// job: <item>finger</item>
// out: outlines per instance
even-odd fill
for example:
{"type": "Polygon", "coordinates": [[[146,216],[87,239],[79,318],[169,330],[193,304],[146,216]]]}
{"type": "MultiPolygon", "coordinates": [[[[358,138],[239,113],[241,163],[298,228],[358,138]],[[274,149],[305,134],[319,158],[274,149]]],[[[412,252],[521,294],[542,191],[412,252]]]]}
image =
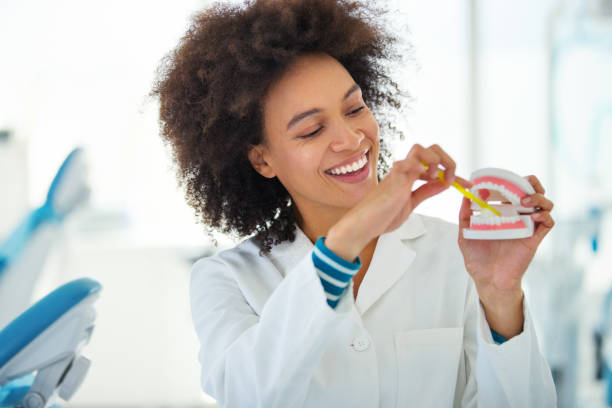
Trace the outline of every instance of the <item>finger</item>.
{"type": "Polygon", "coordinates": [[[525,178],[534,188],[536,192],[536,193],[545,194],[545,190],[539,180],[535,175],[530,175],[525,177],[525,178]]]}
{"type": "Polygon", "coordinates": [[[455,181],[457,182],[463,187],[467,189],[473,187],[474,183],[472,181],[462,178],[458,176],[455,176],[455,181]]]}
{"type": "Polygon", "coordinates": [[[433,151],[440,157],[441,163],[444,168],[444,178],[447,183],[450,184],[455,180],[455,176],[456,164],[454,160],[437,144],[434,144],[429,147],[429,150],[433,151]]]}
{"type": "Polygon", "coordinates": [[[414,144],[410,150],[405,160],[415,159],[423,163],[427,164],[428,168],[425,180],[432,180],[437,178],[437,174],[441,160],[438,154],[430,150],[425,148],[419,144],[414,144]]]}
{"type": "Polygon", "coordinates": [[[473,213],[471,206],[471,201],[464,197],[462,203],[459,213],[459,224],[460,232],[464,228],[469,228],[470,218],[473,213]]]}
{"type": "Polygon", "coordinates": [[[539,244],[543,239],[550,231],[554,227],[555,223],[553,219],[548,212],[539,212],[532,215],[532,219],[536,220],[535,216],[538,215],[537,219],[541,217],[543,218],[542,222],[537,223],[536,226],[533,237],[536,241],[539,244]]]}
{"type": "Polygon", "coordinates": [[[422,164],[420,160],[413,156],[410,156],[404,159],[393,163],[391,174],[396,174],[400,177],[397,180],[403,185],[409,185],[411,189],[413,184],[418,179],[428,179],[426,167],[422,164]]]}
{"type": "Polygon", "coordinates": [[[421,203],[425,200],[447,189],[449,186],[438,179],[435,179],[424,184],[412,192],[411,200],[413,204],[413,208],[415,208],[421,203]]]}
{"type": "Polygon", "coordinates": [[[532,214],[531,213],[531,217],[534,222],[539,223],[550,229],[555,225],[554,221],[549,211],[540,211],[532,214]]]}
{"type": "Polygon", "coordinates": [[[554,208],[554,203],[543,195],[539,193],[537,193],[526,197],[521,200],[522,204],[526,207],[538,207],[545,211],[550,211],[554,208]]]}

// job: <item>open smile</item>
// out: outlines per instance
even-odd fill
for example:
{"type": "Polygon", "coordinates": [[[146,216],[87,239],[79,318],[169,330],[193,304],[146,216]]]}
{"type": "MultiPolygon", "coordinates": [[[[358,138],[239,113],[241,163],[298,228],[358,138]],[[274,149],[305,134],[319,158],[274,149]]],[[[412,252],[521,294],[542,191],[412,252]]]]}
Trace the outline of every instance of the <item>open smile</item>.
{"type": "Polygon", "coordinates": [[[356,157],[350,159],[339,165],[325,171],[327,175],[339,181],[347,183],[357,183],[362,181],[369,176],[370,170],[369,149],[363,153],[356,157]]]}

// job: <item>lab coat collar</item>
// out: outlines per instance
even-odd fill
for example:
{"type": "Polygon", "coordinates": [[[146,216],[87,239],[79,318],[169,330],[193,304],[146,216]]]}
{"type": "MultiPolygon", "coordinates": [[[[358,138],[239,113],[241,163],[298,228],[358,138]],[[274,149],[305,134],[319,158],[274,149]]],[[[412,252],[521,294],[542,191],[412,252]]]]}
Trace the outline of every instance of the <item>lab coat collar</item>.
{"type": "Polygon", "coordinates": [[[358,311],[362,315],[388,290],[406,273],[416,256],[416,252],[410,247],[409,240],[417,238],[426,232],[422,219],[418,214],[412,213],[406,222],[395,230],[380,236],[376,246],[375,251],[368,270],[360,286],[355,304],[358,311]]]}
{"type": "Polygon", "coordinates": [[[413,239],[423,235],[426,231],[422,218],[419,214],[412,213],[406,221],[397,229],[389,233],[382,235],[395,235],[399,240],[408,239],[413,239]]]}
{"type": "MultiPolygon", "coordinates": [[[[379,238],[375,251],[368,270],[360,287],[356,301],[357,310],[363,315],[380,297],[400,279],[412,263],[416,255],[415,251],[410,248],[409,240],[417,238],[426,232],[422,218],[417,214],[412,213],[408,219],[396,230],[383,234],[379,238]]],[[[270,259],[280,271],[284,278],[307,253],[311,251],[314,245],[301,229],[296,224],[296,239],[292,242],[285,241],[273,247],[270,253],[270,259]]]]}
{"type": "Polygon", "coordinates": [[[298,264],[303,257],[313,249],[314,245],[301,229],[296,224],[295,238],[293,242],[285,241],[272,247],[269,256],[269,258],[274,265],[278,268],[283,278],[298,264]]]}

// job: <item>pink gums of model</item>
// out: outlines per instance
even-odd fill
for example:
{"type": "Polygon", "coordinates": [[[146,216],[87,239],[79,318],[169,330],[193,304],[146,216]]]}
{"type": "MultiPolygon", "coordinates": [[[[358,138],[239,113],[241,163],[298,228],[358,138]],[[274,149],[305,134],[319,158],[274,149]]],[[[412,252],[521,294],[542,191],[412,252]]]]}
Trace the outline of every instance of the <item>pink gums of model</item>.
{"type": "Polygon", "coordinates": [[[526,238],[533,235],[534,223],[529,214],[533,212],[533,208],[520,206],[521,199],[528,195],[535,194],[535,190],[527,180],[510,171],[496,168],[486,168],[475,171],[471,176],[471,180],[474,184],[470,191],[501,213],[501,217],[488,210],[482,208],[472,201],[472,209],[474,213],[470,218],[470,227],[462,230],[465,239],[480,239],[489,240],[526,238]]]}

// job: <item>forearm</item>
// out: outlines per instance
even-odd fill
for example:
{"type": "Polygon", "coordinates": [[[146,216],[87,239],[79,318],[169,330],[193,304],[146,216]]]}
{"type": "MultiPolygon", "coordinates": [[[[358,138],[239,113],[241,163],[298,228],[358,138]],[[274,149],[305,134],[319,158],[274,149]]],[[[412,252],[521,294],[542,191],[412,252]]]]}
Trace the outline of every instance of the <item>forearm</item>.
{"type": "Polygon", "coordinates": [[[351,298],[334,309],[328,306],[309,253],[295,267],[270,295],[262,309],[256,311],[247,303],[237,282],[230,278],[227,267],[210,261],[200,263],[192,278],[192,310],[195,327],[201,342],[202,383],[204,391],[215,397],[222,406],[246,406],[277,407],[300,406],[307,393],[314,371],[341,321],[349,317],[351,298]]]}
{"type": "Polygon", "coordinates": [[[368,242],[368,240],[363,238],[364,234],[359,229],[359,225],[343,219],[332,227],[329,231],[325,239],[325,246],[334,253],[346,260],[353,261],[361,252],[368,242]]]}
{"type": "Polygon", "coordinates": [[[522,289],[518,288],[517,290],[501,292],[493,290],[489,288],[478,288],[479,298],[484,310],[487,321],[491,329],[506,339],[509,339],[521,333],[524,325],[523,301],[524,295],[522,289]]]}
{"type": "Polygon", "coordinates": [[[522,333],[514,337],[513,341],[505,343],[501,346],[490,342],[488,320],[483,308],[478,307],[478,344],[476,371],[478,407],[492,407],[503,406],[512,408],[535,407],[556,407],[556,396],[554,383],[547,364],[540,351],[532,320],[529,314],[528,302],[524,298],[524,323],[522,333]]]}

